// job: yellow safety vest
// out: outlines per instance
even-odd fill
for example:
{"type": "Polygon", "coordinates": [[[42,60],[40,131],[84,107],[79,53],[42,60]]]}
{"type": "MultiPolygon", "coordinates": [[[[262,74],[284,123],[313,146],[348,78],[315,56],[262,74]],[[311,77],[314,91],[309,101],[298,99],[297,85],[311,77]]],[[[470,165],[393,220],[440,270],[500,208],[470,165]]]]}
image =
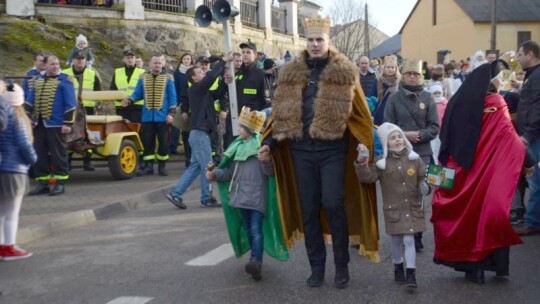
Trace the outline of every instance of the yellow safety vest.
{"type": "MultiPolygon", "coordinates": [[[[96,75],[95,71],[91,70],[92,69],[85,68],[85,69],[83,73],[83,91],[94,91],[94,84],[96,75]]],[[[69,68],[62,71],[63,73],[73,77],[75,80],[73,83],[75,88],[76,96],[77,96],[79,85],[78,77],[74,76],[73,68],[69,68]]],[[[86,107],[95,108],[96,102],[92,100],[83,100],[83,106],[86,107]]]]}
{"type": "MultiPolygon", "coordinates": [[[[127,97],[131,96],[135,89],[138,81],[141,75],[145,73],[145,70],[140,68],[135,68],[128,84],[127,80],[126,69],[127,68],[124,67],[115,69],[115,83],[118,90],[125,92],[126,96],[127,97]]],[[[144,99],[139,100],[132,103],[135,105],[144,106],[144,99]]],[[[115,107],[121,107],[121,101],[115,101],[115,107]]]]}
{"type": "MultiPolygon", "coordinates": [[[[210,91],[214,91],[218,89],[219,85],[219,78],[216,78],[215,82],[212,85],[209,90],[210,91]]],[[[214,108],[217,113],[221,112],[221,107],[219,103],[219,99],[214,101],[214,108]]],[[[192,83],[188,81],[188,87],[191,87],[192,83]]]]}

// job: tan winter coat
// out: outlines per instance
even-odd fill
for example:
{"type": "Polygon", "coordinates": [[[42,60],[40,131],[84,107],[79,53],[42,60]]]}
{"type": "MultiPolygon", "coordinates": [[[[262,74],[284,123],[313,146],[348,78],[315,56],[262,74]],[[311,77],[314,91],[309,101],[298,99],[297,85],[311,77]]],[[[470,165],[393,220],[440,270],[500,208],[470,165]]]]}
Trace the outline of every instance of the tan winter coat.
{"type": "Polygon", "coordinates": [[[414,160],[408,160],[408,150],[404,149],[401,153],[396,154],[389,151],[386,160],[386,169],[382,170],[371,164],[362,166],[355,162],[355,168],[357,176],[362,183],[373,183],[380,179],[383,199],[383,209],[386,232],[391,235],[398,234],[412,234],[418,232],[426,231],[425,218],[425,214],[421,202],[421,197],[418,191],[418,185],[424,178],[426,174],[426,170],[425,165],[421,158],[414,160]]]}

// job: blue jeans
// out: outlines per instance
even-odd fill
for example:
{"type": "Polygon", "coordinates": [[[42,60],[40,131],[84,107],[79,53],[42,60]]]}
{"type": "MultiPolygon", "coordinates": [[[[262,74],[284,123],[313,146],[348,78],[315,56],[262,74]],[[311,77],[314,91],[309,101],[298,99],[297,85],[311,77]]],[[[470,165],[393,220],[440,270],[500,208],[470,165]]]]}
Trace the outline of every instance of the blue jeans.
{"type": "Polygon", "coordinates": [[[540,160],[540,139],[538,139],[533,142],[529,144],[527,148],[529,153],[530,153],[535,161],[534,170],[533,175],[527,179],[529,187],[530,194],[530,198],[526,207],[527,212],[524,224],[528,226],[540,227],[540,170],[538,167],[538,163],[540,160]]]}
{"type": "Polygon", "coordinates": [[[254,210],[239,208],[242,218],[243,225],[247,232],[249,241],[251,246],[251,258],[256,260],[262,262],[264,243],[262,228],[262,224],[264,215],[261,212],[254,210]]]}
{"type": "Polygon", "coordinates": [[[173,196],[181,198],[188,188],[199,175],[201,179],[201,202],[210,199],[209,184],[205,174],[207,164],[212,161],[211,141],[208,132],[200,130],[191,130],[189,137],[189,144],[191,147],[192,152],[189,166],[180,179],[170,192],[173,196]]]}

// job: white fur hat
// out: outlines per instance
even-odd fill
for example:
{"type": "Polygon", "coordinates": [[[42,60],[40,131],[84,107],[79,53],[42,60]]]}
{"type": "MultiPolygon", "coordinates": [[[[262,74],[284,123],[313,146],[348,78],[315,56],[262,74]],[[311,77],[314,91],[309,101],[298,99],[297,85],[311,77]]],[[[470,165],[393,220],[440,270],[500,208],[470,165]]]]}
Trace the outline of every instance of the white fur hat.
{"type": "Polygon", "coordinates": [[[13,106],[22,106],[24,102],[24,93],[21,87],[17,84],[13,84],[12,86],[8,86],[8,90],[7,90],[1,95],[4,99],[8,103],[13,106]]]}
{"type": "Polygon", "coordinates": [[[384,123],[378,128],[377,132],[383,148],[383,155],[381,159],[376,162],[376,166],[381,170],[385,170],[386,166],[386,159],[388,155],[388,137],[392,132],[397,131],[401,133],[405,142],[406,148],[409,152],[408,156],[409,160],[414,160],[419,158],[419,155],[413,151],[413,147],[409,141],[405,136],[403,131],[397,126],[391,123],[384,123]]]}
{"type": "Polygon", "coordinates": [[[79,34],[76,39],[76,46],[78,46],[79,42],[86,42],[84,43],[88,44],[87,38],[84,35],[80,34],[79,34]]]}
{"type": "Polygon", "coordinates": [[[437,82],[436,82],[428,86],[428,91],[433,94],[437,92],[442,93],[443,93],[443,88],[441,84],[437,82]]]}

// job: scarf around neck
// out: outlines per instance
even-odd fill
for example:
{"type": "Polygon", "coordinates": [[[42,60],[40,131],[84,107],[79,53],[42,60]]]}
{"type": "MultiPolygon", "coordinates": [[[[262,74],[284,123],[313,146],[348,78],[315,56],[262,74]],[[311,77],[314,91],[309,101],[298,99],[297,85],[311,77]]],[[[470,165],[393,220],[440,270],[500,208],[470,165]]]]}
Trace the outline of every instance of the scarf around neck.
{"type": "Polygon", "coordinates": [[[188,69],[192,67],[191,66],[187,66],[183,64],[182,63],[178,69],[180,73],[185,74],[188,69]]]}

